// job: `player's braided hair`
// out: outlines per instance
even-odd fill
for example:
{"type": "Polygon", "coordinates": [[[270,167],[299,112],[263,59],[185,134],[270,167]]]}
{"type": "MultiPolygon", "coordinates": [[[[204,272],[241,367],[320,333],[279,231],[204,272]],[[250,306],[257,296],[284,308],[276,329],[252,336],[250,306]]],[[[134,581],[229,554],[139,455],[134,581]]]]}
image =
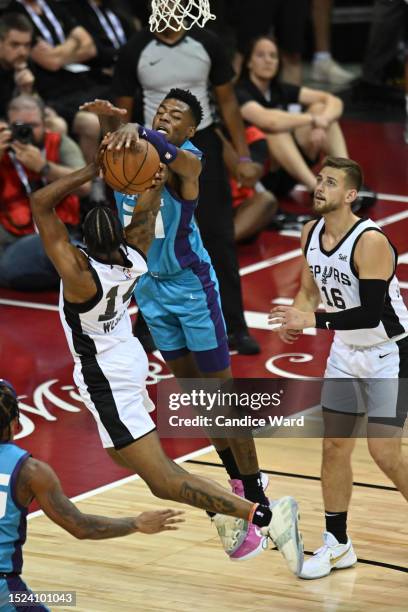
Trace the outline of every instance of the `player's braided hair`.
{"type": "Polygon", "coordinates": [[[11,383],[3,379],[0,379],[0,441],[8,441],[11,437],[11,424],[15,419],[19,417],[19,411],[17,395],[11,383]]]}
{"type": "Polygon", "coordinates": [[[86,216],[83,225],[83,233],[87,248],[90,255],[95,254],[106,255],[110,264],[112,255],[124,242],[124,237],[122,228],[112,209],[106,206],[95,206],[86,216]]]}
{"type": "Polygon", "coordinates": [[[202,106],[200,102],[196,96],[188,90],[184,90],[177,88],[172,88],[166,96],[165,99],[175,99],[183,102],[188,105],[194,118],[197,128],[202,120],[204,116],[202,106]]]}

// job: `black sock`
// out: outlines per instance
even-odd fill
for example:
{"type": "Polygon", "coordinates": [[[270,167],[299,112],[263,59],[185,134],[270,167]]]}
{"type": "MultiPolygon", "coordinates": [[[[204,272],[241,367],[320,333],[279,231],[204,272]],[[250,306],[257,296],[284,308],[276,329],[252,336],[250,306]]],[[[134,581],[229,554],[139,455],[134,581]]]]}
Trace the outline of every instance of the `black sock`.
{"type": "Polygon", "coordinates": [[[245,498],[250,501],[258,503],[264,505],[269,506],[269,502],[265,495],[262,485],[261,476],[260,472],[250,475],[240,475],[244,486],[245,498]]]}
{"type": "Polygon", "coordinates": [[[228,447],[224,450],[216,450],[231,480],[232,479],[241,479],[241,476],[233,454],[231,449],[232,448],[228,447]]]}
{"type": "Polygon", "coordinates": [[[340,544],[346,544],[348,539],[347,536],[347,512],[333,512],[325,511],[326,531],[330,532],[337,540],[340,544]]]}
{"type": "Polygon", "coordinates": [[[252,523],[260,527],[268,526],[272,518],[272,512],[268,503],[268,505],[259,504],[254,514],[252,519],[252,523]]]}

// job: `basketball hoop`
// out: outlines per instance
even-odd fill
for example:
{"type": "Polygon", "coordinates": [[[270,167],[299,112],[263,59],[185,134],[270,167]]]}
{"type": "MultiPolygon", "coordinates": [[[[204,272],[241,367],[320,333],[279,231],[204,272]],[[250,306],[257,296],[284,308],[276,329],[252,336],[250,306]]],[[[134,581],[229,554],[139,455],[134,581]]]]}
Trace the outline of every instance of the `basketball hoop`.
{"type": "Polygon", "coordinates": [[[174,31],[189,30],[195,25],[200,27],[204,27],[207,21],[216,19],[215,15],[211,14],[210,9],[209,0],[152,0],[152,13],[149,19],[150,31],[159,33],[169,28],[174,31]]]}

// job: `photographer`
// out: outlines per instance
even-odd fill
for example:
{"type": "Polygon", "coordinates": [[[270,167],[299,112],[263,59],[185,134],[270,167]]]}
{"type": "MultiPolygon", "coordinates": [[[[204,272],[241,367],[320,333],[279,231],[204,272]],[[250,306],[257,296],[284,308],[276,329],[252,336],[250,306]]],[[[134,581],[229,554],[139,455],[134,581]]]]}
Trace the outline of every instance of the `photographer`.
{"type": "MultiPolygon", "coordinates": [[[[44,107],[40,100],[31,96],[23,95],[15,98],[10,102],[7,115],[8,123],[0,122],[0,286],[23,290],[35,290],[50,289],[58,286],[59,280],[57,273],[45,254],[40,240],[33,223],[29,201],[30,194],[44,185],[68,174],[85,164],[80,148],[70,138],[46,130],[44,122],[44,107]]],[[[87,196],[91,185],[87,184],[81,187],[75,195],[70,195],[61,202],[57,208],[57,213],[73,235],[80,221],[80,206],[78,197],[87,196]]]]}

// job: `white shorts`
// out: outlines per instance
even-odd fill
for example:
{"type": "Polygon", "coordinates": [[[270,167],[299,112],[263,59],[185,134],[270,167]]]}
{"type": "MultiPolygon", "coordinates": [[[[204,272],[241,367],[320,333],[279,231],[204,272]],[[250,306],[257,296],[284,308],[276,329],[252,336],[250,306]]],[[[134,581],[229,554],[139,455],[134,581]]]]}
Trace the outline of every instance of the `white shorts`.
{"type": "Polygon", "coordinates": [[[134,337],[125,343],[121,343],[110,350],[99,354],[94,357],[86,357],[75,363],[74,372],[74,379],[82,399],[96,420],[100,437],[104,448],[111,448],[120,449],[139,439],[152,431],[157,427],[149,415],[155,408],[147,393],[145,381],[148,373],[148,359],[139,341],[134,337]]]}
{"type": "Polygon", "coordinates": [[[398,341],[390,341],[383,344],[364,348],[347,345],[335,337],[326,366],[325,381],[323,385],[321,402],[324,410],[347,414],[360,415],[367,413],[369,421],[382,424],[403,427],[407,414],[408,406],[407,397],[408,361],[408,337],[398,341]]]}

